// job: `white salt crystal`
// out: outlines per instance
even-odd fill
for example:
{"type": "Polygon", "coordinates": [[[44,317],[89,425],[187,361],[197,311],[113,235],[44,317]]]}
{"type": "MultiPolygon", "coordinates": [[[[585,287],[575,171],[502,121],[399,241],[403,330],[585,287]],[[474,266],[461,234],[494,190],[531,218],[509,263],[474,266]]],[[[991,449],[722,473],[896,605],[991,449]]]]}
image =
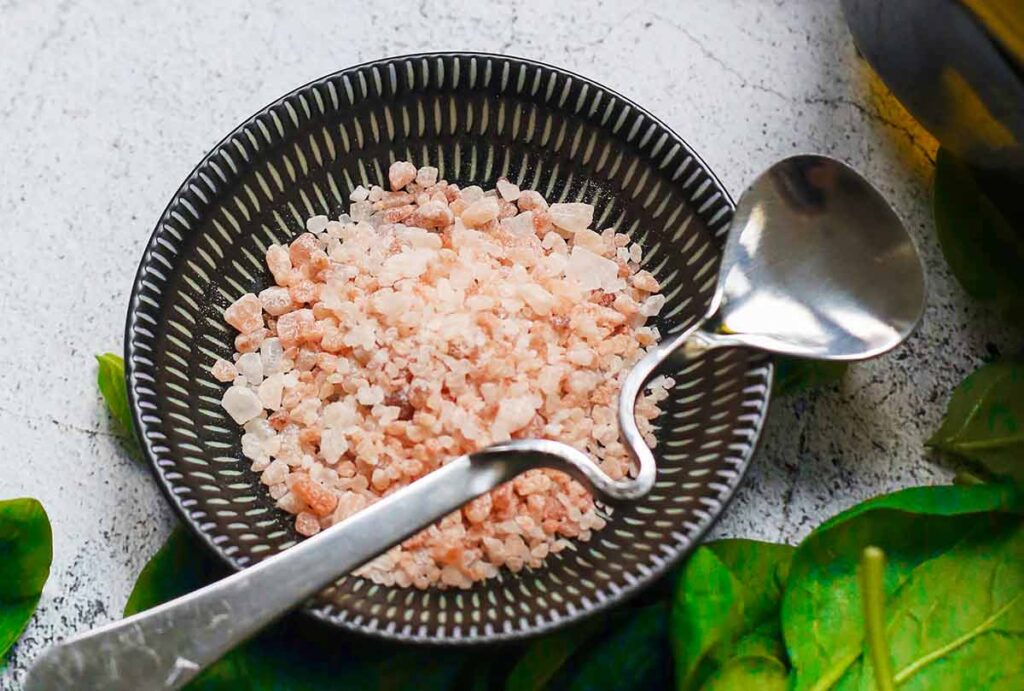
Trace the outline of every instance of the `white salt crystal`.
{"type": "Polygon", "coordinates": [[[371,202],[375,202],[379,201],[383,198],[385,191],[383,188],[377,185],[373,185],[369,191],[368,200],[371,202]]]}
{"type": "Polygon", "coordinates": [[[325,462],[330,465],[336,464],[349,448],[349,443],[345,436],[340,430],[334,429],[326,429],[321,436],[320,447],[320,452],[325,462]]]}
{"type": "Polygon", "coordinates": [[[563,230],[574,233],[589,228],[593,220],[594,208],[591,204],[572,202],[574,203],[555,203],[550,206],[549,211],[552,223],[563,230]]]}
{"type": "Polygon", "coordinates": [[[525,236],[534,234],[534,213],[531,211],[526,211],[515,216],[501,220],[501,225],[505,230],[511,233],[525,236]]]}
{"type": "Polygon", "coordinates": [[[554,298],[549,292],[539,285],[532,283],[525,283],[518,286],[518,294],[531,309],[539,315],[546,316],[550,314],[554,303],[554,298]]]}
{"type": "Polygon", "coordinates": [[[281,407],[284,385],[284,374],[276,373],[267,378],[259,387],[258,392],[258,396],[263,407],[270,410],[277,410],[281,407]]]}
{"type": "Polygon", "coordinates": [[[382,388],[378,386],[364,386],[359,389],[356,394],[356,400],[361,404],[367,406],[372,406],[383,402],[384,398],[384,392],[382,388]]]}
{"type": "Polygon", "coordinates": [[[430,187],[437,183],[439,172],[438,168],[430,166],[422,166],[417,172],[415,182],[422,187],[430,187]]]}
{"type": "Polygon", "coordinates": [[[262,362],[263,372],[265,376],[280,371],[280,367],[283,357],[283,349],[277,336],[265,339],[261,344],[260,349],[260,355],[262,362]]]}
{"type": "Polygon", "coordinates": [[[662,309],[666,302],[665,296],[660,294],[655,294],[648,297],[641,306],[639,312],[646,317],[656,316],[662,309]]]}
{"type": "Polygon", "coordinates": [[[249,421],[244,426],[245,432],[253,435],[262,440],[269,439],[276,436],[276,432],[264,418],[259,417],[249,421]]]}
{"type": "Polygon", "coordinates": [[[474,185],[465,188],[460,191],[460,198],[470,204],[484,198],[484,192],[482,188],[474,185]]]}
{"type": "Polygon", "coordinates": [[[583,290],[593,290],[613,286],[618,278],[618,265],[613,261],[600,256],[582,247],[574,247],[566,267],[566,276],[576,280],[583,290]]]}
{"type": "Polygon", "coordinates": [[[222,405],[225,411],[234,419],[237,424],[241,425],[258,416],[263,410],[260,400],[252,390],[243,386],[232,386],[227,389],[222,398],[222,405]]]}
{"type": "Polygon", "coordinates": [[[629,247],[629,256],[630,260],[634,262],[639,264],[642,259],[642,247],[638,244],[635,243],[629,247]]]}
{"type": "Polygon", "coordinates": [[[307,219],[306,224],[306,228],[308,232],[316,234],[323,233],[327,228],[329,218],[325,215],[316,215],[307,219]]]}
{"type": "Polygon", "coordinates": [[[373,211],[372,203],[368,201],[360,201],[352,204],[350,208],[350,213],[354,222],[363,222],[369,220],[373,211]]]}
{"type": "Polygon", "coordinates": [[[245,377],[245,378],[250,385],[257,386],[263,381],[264,374],[262,360],[260,354],[253,352],[242,354],[236,363],[239,374],[245,377]]]}
{"type": "Polygon", "coordinates": [[[263,441],[255,435],[250,433],[244,433],[241,438],[242,454],[251,460],[256,460],[264,456],[263,441]]]}
{"type": "Polygon", "coordinates": [[[366,201],[369,196],[369,191],[364,185],[358,185],[351,193],[349,199],[353,202],[359,202],[366,201]]]}
{"type": "Polygon", "coordinates": [[[332,429],[340,429],[357,425],[359,421],[359,415],[351,399],[335,402],[328,405],[324,408],[323,415],[323,424],[325,428],[332,429]]]}
{"type": "Polygon", "coordinates": [[[376,329],[371,325],[365,324],[361,324],[354,327],[347,332],[343,338],[343,343],[351,347],[360,347],[367,350],[373,348],[376,342],[376,329]]]}

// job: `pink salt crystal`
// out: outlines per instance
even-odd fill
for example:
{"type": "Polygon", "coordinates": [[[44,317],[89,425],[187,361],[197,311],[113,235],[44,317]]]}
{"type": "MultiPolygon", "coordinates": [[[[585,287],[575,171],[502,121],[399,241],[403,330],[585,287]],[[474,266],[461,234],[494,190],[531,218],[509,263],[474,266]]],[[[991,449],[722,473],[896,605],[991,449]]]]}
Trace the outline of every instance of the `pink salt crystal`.
{"type": "Polygon", "coordinates": [[[292,265],[288,249],[279,245],[273,245],[268,248],[266,256],[267,264],[274,278],[275,282],[279,285],[286,285],[292,270],[292,265]]]}
{"type": "Polygon", "coordinates": [[[301,340],[303,328],[311,325],[314,321],[312,311],[308,309],[301,309],[282,315],[277,322],[277,332],[281,345],[285,348],[293,347],[299,344],[301,340]]]}
{"type": "Polygon", "coordinates": [[[641,270],[634,275],[631,280],[631,285],[636,288],[643,291],[653,293],[661,289],[658,282],[651,273],[641,270]]]}
{"type": "Polygon", "coordinates": [[[243,334],[251,333],[264,326],[262,306],[258,297],[252,293],[246,293],[226,309],[224,313],[225,321],[243,334]]]}
{"type": "Polygon", "coordinates": [[[520,187],[504,178],[500,178],[496,184],[496,188],[499,194],[505,201],[514,202],[521,196],[520,187]]]}
{"type": "Polygon", "coordinates": [[[319,533],[321,529],[320,521],[313,513],[307,512],[302,512],[297,515],[295,523],[296,532],[306,537],[310,537],[319,533]]]}
{"type": "Polygon", "coordinates": [[[234,380],[238,373],[234,364],[224,359],[218,359],[211,368],[211,373],[214,378],[221,382],[229,382],[234,380]]]}
{"type": "Polygon", "coordinates": [[[547,202],[541,194],[532,190],[523,190],[517,199],[517,205],[521,211],[545,211],[549,208],[547,202]]]}
{"type": "Polygon", "coordinates": [[[402,189],[416,178],[417,174],[417,168],[411,163],[403,161],[397,161],[391,164],[388,173],[389,181],[392,190],[398,191],[402,189]]]}
{"type": "Polygon", "coordinates": [[[447,202],[443,202],[432,200],[421,205],[411,217],[411,222],[416,225],[426,228],[442,228],[451,224],[454,220],[454,215],[448,207],[447,202]]]}
{"type": "Polygon", "coordinates": [[[478,200],[473,202],[462,212],[461,217],[463,223],[470,227],[479,227],[497,218],[500,208],[498,201],[491,197],[483,197],[478,200]]]}

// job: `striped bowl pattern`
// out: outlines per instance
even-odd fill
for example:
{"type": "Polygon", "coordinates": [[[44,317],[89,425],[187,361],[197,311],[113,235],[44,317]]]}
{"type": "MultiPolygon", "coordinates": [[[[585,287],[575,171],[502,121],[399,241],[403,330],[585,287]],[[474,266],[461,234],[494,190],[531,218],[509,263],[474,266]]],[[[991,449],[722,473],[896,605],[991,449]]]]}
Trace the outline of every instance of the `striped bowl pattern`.
{"type": "MultiPolygon", "coordinates": [[[[262,258],[269,244],[286,242],[302,231],[308,215],[343,213],[355,185],[385,184],[387,167],[396,158],[437,166],[447,180],[491,187],[500,176],[541,192],[551,201],[586,201],[596,206],[595,227],[615,226],[643,243],[646,267],[662,282],[668,302],[657,322],[663,334],[677,332],[703,316],[714,289],[723,236],[733,211],[726,191],[686,143],[642,108],[596,83],[550,66],[504,56],[456,53],[401,57],[363,64],[305,85],[259,112],[218,144],[180,187],[157,224],[139,267],[128,315],[126,345],[130,399],[140,440],[162,488],[183,518],[212,550],[237,569],[294,545],[298,536],[240,453],[240,431],[219,408],[223,387],[208,374],[213,360],[233,353],[233,332],[223,323],[222,310],[239,296],[270,283],[262,258]]],[[[343,628],[397,640],[455,644],[518,638],[546,631],[614,603],[648,583],[687,553],[719,514],[741,480],[755,446],[768,402],[772,367],[765,358],[738,349],[663,368],[678,381],[659,420],[656,488],[642,501],[605,508],[610,523],[590,541],[549,557],[542,569],[503,575],[465,591],[386,588],[356,577],[344,577],[305,608],[315,616],[343,628]]]]}

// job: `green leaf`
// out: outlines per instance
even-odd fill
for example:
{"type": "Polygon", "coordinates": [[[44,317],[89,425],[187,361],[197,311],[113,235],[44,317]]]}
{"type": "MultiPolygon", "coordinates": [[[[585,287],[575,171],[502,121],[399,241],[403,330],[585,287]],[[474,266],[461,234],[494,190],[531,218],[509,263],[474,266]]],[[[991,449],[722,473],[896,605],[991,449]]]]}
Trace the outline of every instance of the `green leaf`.
{"type": "Polygon", "coordinates": [[[542,691],[573,655],[591,641],[599,633],[604,630],[607,622],[605,616],[597,616],[586,620],[579,625],[571,626],[547,636],[537,639],[529,645],[510,672],[505,684],[505,691],[542,691]]]}
{"type": "Polygon", "coordinates": [[[682,690],[700,688],[716,668],[725,664],[734,656],[772,655],[784,659],[778,620],[782,589],[794,550],[791,546],[746,540],[721,540],[700,547],[687,562],[678,579],[673,606],[671,634],[676,663],[677,687],[682,690]]]}
{"type": "Polygon", "coordinates": [[[587,653],[576,667],[567,687],[569,691],[633,691],[638,688],[653,691],[671,686],[672,671],[671,654],[667,642],[669,611],[667,604],[662,603],[636,609],[630,612],[628,621],[614,630],[611,634],[588,649],[587,653]]]}
{"type": "Polygon", "coordinates": [[[826,386],[838,382],[842,379],[848,368],[848,363],[814,360],[786,357],[778,357],[774,359],[775,366],[773,388],[773,395],[781,396],[799,393],[806,390],[826,386]]]}
{"type": "Polygon", "coordinates": [[[967,377],[953,392],[941,427],[927,442],[928,446],[979,465],[989,472],[996,475],[1009,477],[1019,483],[1024,483],[1024,364],[1002,361],[983,366],[967,377]]]}
{"type": "MultiPolygon", "coordinates": [[[[1024,678],[1024,574],[1024,522],[1017,518],[1004,516],[993,522],[972,520],[972,530],[948,551],[916,567],[887,604],[886,632],[895,670],[893,680],[901,691],[924,691],[929,689],[1007,691],[1020,689],[1024,678]]],[[[872,663],[866,660],[860,681],[861,691],[872,691],[872,663]]]]}
{"type": "Polygon", "coordinates": [[[1010,182],[1008,178],[983,177],[944,149],[940,149],[937,157],[934,188],[934,210],[937,234],[944,255],[951,270],[969,295],[992,306],[1013,324],[1021,324],[1024,317],[1024,211],[1019,207],[1024,185],[1010,182]]]}
{"type": "Polygon", "coordinates": [[[983,485],[915,488],[876,498],[827,521],[799,545],[793,557],[782,603],[782,626],[786,647],[795,675],[793,690],[831,688],[843,677],[858,670],[864,641],[863,609],[856,569],[863,550],[872,544],[884,549],[887,559],[884,582],[885,593],[893,593],[919,565],[950,550],[979,526],[1002,520],[999,511],[1020,510],[1019,496],[1009,487],[983,485]]]}
{"type": "Polygon", "coordinates": [[[128,400],[125,376],[125,366],[123,358],[111,353],[95,356],[98,364],[97,379],[97,384],[112,417],[118,434],[134,455],[140,456],[131,415],[128,400]]]}
{"type": "Polygon", "coordinates": [[[36,499],[20,498],[0,502],[0,660],[21,635],[35,609],[48,576],[52,559],[52,535],[49,520],[41,504],[36,499]]]}
{"type": "Polygon", "coordinates": [[[783,663],[774,657],[758,656],[743,656],[731,659],[713,673],[704,685],[700,687],[701,691],[783,691],[787,690],[788,671],[783,663]]]}
{"type": "MultiPolygon", "coordinates": [[[[415,688],[424,690],[453,689],[459,672],[469,658],[459,651],[428,650],[376,642],[323,630],[298,617],[290,617],[228,654],[187,686],[192,691],[320,691],[324,689],[373,689],[381,691],[415,688]]],[[[124,612],[127,616],[182,595],[210,582],[225,572],[182,527],[176,527],[164,545],[145,566],[134,587],[124,612]]]]}

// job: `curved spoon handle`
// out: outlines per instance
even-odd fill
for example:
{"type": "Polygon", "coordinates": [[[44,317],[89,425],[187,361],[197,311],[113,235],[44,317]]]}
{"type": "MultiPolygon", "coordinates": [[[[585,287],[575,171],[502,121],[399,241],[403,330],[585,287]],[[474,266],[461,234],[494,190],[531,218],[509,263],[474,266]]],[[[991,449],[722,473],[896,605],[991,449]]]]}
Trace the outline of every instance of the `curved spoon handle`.
{"type": "Polygon", "coordinates": [[[732,340],[729,336],[709,333],[701,329],[707,321],[702,319],[679,334],[658,344],[636,363],[626,376],[619,394],[617,415],[624,445],[637,462],[639,470],[636,477],[612,491],[606,493],[617,499],[636,499],[648,493],[653,487],[656,477],[656,462],[652,451],[643,438],[636,423],[635,412],[636,401],[654,370],[672,354],[679,352],[687,359],[691,359],[713,348],[744,345],[740,342],[732,340]]]}
{"type": "Polygon", "coordinates": [[[63,691],[67,690],[140,691],[178,689],[215,661],[298,604],[371,559],[474,498],[513,478],[516,474],[551,460],[537,454],[524,454],[514,445],[505,445],[458,458],[325,531],[255,565],[168,603],[75,637],[45,651],[28,674],[25,691],[63,691]]]}

